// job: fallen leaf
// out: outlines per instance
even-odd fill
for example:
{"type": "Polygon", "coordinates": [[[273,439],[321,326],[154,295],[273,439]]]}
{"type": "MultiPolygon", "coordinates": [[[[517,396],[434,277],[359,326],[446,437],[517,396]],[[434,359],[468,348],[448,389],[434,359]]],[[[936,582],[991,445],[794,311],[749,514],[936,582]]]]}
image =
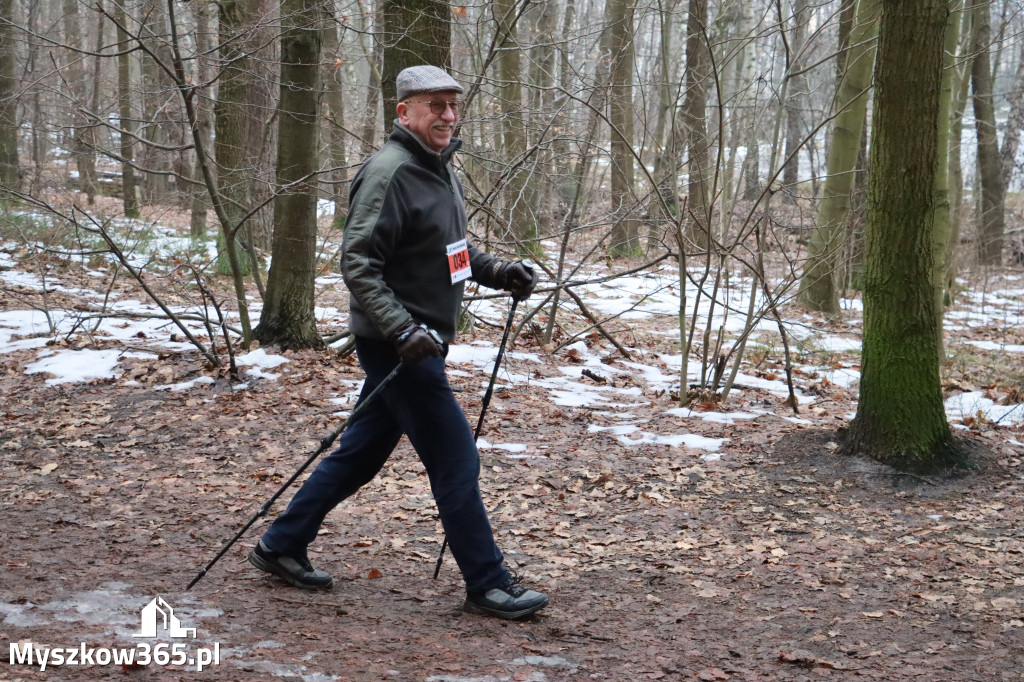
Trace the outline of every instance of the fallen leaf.
{"type": "Polygon", "coordinates": [[[369,572],[368,577],[370,579],[378,579],[383,577],[383,573],[377,569],[373,569],[369,572]]]}
{"type": "Polygon", "coordinates": [[[58,464],[56,463],[49,463],[40,468],[40,474],[45,476],[57,468],[58,464]]]}
{"type": "Polygon", "coordinates": [[[816,666],[818,662],[817,657],[809,651],[801,650],[794,650],[789,652],[783,652],[779,654],[779,660],[784,663],[801,666],[807,668],[812,668],[816,666]]]}

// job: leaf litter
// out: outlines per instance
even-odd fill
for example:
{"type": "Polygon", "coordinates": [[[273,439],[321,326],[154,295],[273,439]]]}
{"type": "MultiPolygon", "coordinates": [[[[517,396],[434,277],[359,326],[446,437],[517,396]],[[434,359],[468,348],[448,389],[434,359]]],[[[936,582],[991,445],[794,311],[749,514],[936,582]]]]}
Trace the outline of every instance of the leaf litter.
{"type": "MultiPolygon", "coordinates": [[[[481,486],[507,563],[552,597],[552,604],[527,623],[506,623],[460,613],[462,585],[450,557],[436,582],[431,577],[442,537],[424,470],[404,440],[380,476],[330,515],[309,556],[336,577],[333,592],[301,594],[250,568],[243,557],[267,521],[260,521],[190,593],[182,588],[350,410],[362,376],[354,359],[314,352],[253,351],[240,357],[240,379],[204,367],[196,354],[150,321],[105,323],[92,334],[52,334],[20,305],[39,283],[6,264],[0,314],[4,430],[0,437],[0,511],[7,523],[0,597],[0,636],[50,645],[130,645],[140,607],[158,593],[179,609],[206,642],[222,642],[225,660],[203,679],[410,680],[796,680],[838,676],[864,679],[1024,680],[1024,522],[1021,515],[1024,439],[1009,382],[998,383],[970,363],[1000,361],[1004,377],[1021,377],[1021,325],[1004,325],[1021,296],[1009,277],[1001,295],[1007,308],[951,315],[949,332],[972,360],[948,372],[950,419],[977,444],[979,470],[958,479],[908,477],[872,462],[837,455],[838,432],[856,410],[857,359],[846,326],[816,325],[830,361],[808,352],[799,368],[800,414],[786,407],[780,357],[745,366],[730,401],[680,408],[670,397],[678,388],[679,349],[673,345],[669,293],[661,281],[630,280],[627,291],[651,290],[623,333],[638,360],[626,362],[596,334],[577,341],[565,354],[549,356],[526,331],[507,354],[483,432],[481,486]]],[[[473,312],[489,322],[465,334],[450,354],[451,381],[474,424],[505,314],[498,303],[479,302],[473,312]]],[[[344,294],[318,301],[329,324],[344,324],[344,294]]],[[[177,679],[187,672],[150,666],[125,672],[132,677],[177,679]]],[[[69,297],[88,289],[89,279],[68,268],[63,285],[69,297]]],[[[104,679],[111,671],[100,667],[73,669],[74,679],[104,679]]],[[[15,680],[51,675],[22,665],[5,671],[15,680]]]]}

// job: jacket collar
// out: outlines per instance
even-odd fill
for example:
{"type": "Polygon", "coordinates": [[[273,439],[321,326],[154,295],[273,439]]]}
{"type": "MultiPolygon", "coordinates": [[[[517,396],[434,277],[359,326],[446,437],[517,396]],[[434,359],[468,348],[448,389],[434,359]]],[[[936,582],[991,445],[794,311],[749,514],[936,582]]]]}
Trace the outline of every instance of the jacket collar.
{"type": "Polygon", "coordinates": [[[432,159],[438,159],[444,164],[448,164],[456,151],[462,147],[462,140],[458,138],[452,138],[448,146],[439,153],[427,147],[419,137],[403,125],[396,119],[393,123],[393,128],[389,140],[393,140],[415,153],[426,156],[432,159]]]}

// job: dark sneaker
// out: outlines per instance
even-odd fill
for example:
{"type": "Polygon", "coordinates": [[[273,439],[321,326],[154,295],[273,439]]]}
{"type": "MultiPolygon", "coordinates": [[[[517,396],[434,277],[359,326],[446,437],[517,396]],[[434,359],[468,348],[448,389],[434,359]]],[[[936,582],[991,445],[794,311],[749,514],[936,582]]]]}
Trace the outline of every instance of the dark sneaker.
{"type": "Polygon", "coordinates": [[[468,593],[463,608],[467,612],[493,616],[504,619],[520,619],[530,615],[539,610],[548,604],[548,597],[542,593],[524,588],[520,584],[522,579],[512,573],[503,584],[481,593],[468,593]]]}
{"type": "Polygon", "coordinates": [[[261,539],[248,556],[248,560],[252,565],[261,570],[279,576],[293,586],[304,589],[323,589],[330,588],[333,583],[332,577],[326,572],[314,569],[305,556],[297,558],[270,551],[261,539]]]}

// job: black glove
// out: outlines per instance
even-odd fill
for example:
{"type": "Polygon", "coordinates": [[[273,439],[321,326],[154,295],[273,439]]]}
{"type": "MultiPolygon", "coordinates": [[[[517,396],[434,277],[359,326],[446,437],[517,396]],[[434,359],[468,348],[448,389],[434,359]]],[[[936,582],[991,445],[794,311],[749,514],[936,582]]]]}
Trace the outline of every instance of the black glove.
{"type": "Polygon", "coordinates": [[[439,357],[443,350],[443,343],[437,332],[422,325],[411,325],[401,331],[396,338],[394,343],[396,351],[402,363],[411,366],[428,357],[439,357]]]}
{"type": "Polygon", "coordinates": [[[522,261],[517,261],[506,266],[503,272],[504,280],[504,288],[509,291],[515,300],[520,301],[529,298],[537,284],[539,278],[532,268],[527,265],[522,261]]]}

